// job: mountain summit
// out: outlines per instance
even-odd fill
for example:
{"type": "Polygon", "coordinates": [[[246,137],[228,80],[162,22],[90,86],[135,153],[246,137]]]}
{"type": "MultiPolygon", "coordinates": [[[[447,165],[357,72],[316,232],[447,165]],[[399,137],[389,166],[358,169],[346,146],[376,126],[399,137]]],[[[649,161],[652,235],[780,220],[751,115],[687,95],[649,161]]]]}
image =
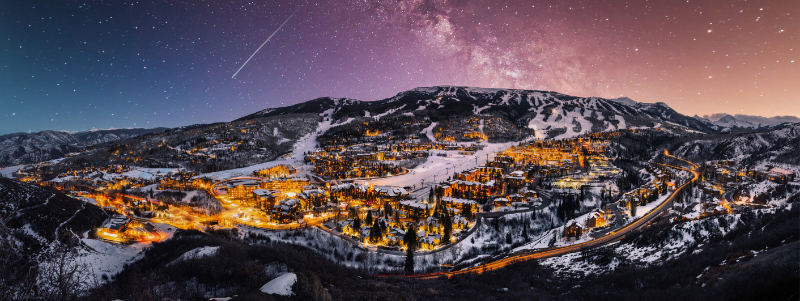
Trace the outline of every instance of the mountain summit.
{"type": "Polygon", "coordinates": [[[421,87],[401,92],[392,97],[373,101],[362,101],[353,99],[324,97],[285,107],[265,109],[243,117],[237,120],[246,120],[283,114],[298,113],[313,113],[339,120],[363,117],[389,117],[399,115],[426,117],[436,120],[459,118],[482,115],[503,118],[517,125],[550,132],[549,136],[561,138],[594,132],[606,131],[639,126],[676,126],[703,132],[715,132],[718,128],[700,120],[680,114],[664,103],[642,103],[626,98],[608,99],[596,97],[578,97],[551,91],[463,87],[459,86],[435,86],[433,87],[421,87]]]}

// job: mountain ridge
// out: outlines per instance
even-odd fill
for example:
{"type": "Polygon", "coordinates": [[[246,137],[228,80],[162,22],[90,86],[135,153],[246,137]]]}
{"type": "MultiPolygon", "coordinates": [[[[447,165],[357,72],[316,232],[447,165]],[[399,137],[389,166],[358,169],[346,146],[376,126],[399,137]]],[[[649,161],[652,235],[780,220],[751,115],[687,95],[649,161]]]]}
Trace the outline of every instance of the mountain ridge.
{"type": "Polygon", "coordinates": [[[0,135],[0,166],[39,162],[63,157],[69,153],[77,151],[85,146],[120,140],[167,130],[167,128],[134,128],[130,129],[115,129],[91,131],[84,131],[72,133],[64,131],[57,131],[49,130],[32,133],[16,133],[0,135]]]}
{"type": "MultiPolygon", "coordinates": [[[[626,119],[626,123],[669,123],[703,132],[713,132],[715,129],[700,121],[679,113],[663,102],[649,103],[637,102],[627,98],[608,99],[599,97],[578,97],[552,91],[451,86],[434,86],[430,87],[420,87],[400,92],[392,97],[371,101],[364,101],[347,98],[322,97],[289,106],[265,109],[234,120],[239,121],[290,113],[310,113],[323,114],[328,110],[332,110],[328,116],[336,120],[348,117],[369,117],[363,111],[384,113],[390,110],[396,110],[391,114],[399,114],[422,110],[439,110],[434,113],[442,118],[455,118],[467,115],[491,114],[496,113],[507,117],[521,124],[534,120],[542,126],[564,128],[572,125],[558,125],[536,117],[541,114],[550,115],[552,109],[566,109],[571,112],[576,107],[585,111],[579,115],[588,115],[593,120],[585,122],[596,130],[614,130],[620,128],[615,124],[620,118],[608,118],[616,115],[626,119]],[[465,108],[474,108],[474,114],[464,114],[465,108]],[[584,114],[586,109],[593,112],[584,114]],[[602,122],[610,122],[614,126],[602,122]]],[[[575,114],[568,114],[562,117],[576,118],[576,122],[584,122],[575,114]]],[[[586,133],[582,130],[575,133],[586,133]]]]}

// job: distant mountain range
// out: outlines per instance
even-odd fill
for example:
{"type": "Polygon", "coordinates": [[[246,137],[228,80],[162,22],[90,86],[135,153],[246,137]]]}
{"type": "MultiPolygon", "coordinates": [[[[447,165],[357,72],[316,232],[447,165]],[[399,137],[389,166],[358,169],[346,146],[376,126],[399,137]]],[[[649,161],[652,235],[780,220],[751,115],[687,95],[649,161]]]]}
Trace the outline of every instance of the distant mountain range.
{"type": "Polygon", "coordinates": [[[694,118],[702,122],[717,132],[725,132],[737,129],[768,129],[781,127],[788,124],[793,124],[790,122],[783,122],[771,124],[754,123],[746,120],[740,120],[731,115],[726,115],[715,121],[695,115],[694,118]]]}
{"type": "Polygon", "coordinates": [[[740,160],[748,164],[767,163],[775,163],[800,164],[800,122],[772,129],[753,130],[740,133],[724,133],[699,137],[673,146],[673,153],[681,157],[696,161],[707,160],[740,160]]]}
{"type": "Polygon", "coordinates": [[[79,132],[47,131],[32,133],[15,133],[0,136],[0,166],[5,166],[44,161],[63,157],[65,154],[79,150],[84,146],[124,139],[166,130],[168,128],[156,128],[150,129],[135,128],[127,129],[90,130],[79,132]]]}
{"type": "MultiPolygon", "coordinates": [[[[452,86],[419,87],[391,97],[374,101],[364,101],[347,98],[321,97],[290,106],[264,109],[233,121],[238,122],[280,115],[309,113],[332,119],[333,124],[343,124],[359,118],[374,119],[404,117],[428,118],[434,121],[452,120],[471,117],[492,117],[504,119],[518,128],[534,129],[545,138],[565,138],[595,132],[612,131],[620,129],[658,127],[678,130],[708,133],[779,128],[787,124],[756,124],[727,115],[716,121],[697,116],[689,117],[679,113],[664,103],[644,103],[625,98],[610,99],[595,97],[577,97],[550,91],[482,88],[452,86]]],[[[5,166],[43,161],[58,158],[87,146],[115,141],[165,131],[184,131],[206,127],[212,125],[191,125],[172,129],[161,128],[147,129],[95,129],[79,132],[44,131],[36,133],[17,133],[0,136],[0,166],[5,166]]]]}

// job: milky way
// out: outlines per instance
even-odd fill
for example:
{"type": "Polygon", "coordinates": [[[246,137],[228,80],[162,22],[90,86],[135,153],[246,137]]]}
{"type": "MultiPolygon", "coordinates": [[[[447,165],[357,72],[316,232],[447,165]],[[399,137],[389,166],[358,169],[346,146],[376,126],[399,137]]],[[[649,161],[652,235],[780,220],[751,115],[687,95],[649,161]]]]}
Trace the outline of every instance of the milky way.
{"type": "Polygon", "coordinates": [[[316,3],[303,1],[192,1],[140,2],[4,1],[0,5],[0,133],[45,129],[80,130],[92,127],[156,127],[231,120],[264,108],[288,105],[326,95],[371,100],[392,96],[398,92],[420,86],[449,85],[548,90],[580,96],[628,97],[641,102],[664,102],[686,115],[723,113],[767,116],[786,115],[800,116],[800,58],[797,54],[800,43],[800,1],[527,1],[363,0],[316,3]],[[303,8],[248,63],[234,79],[232,75],[252,53],[298,6],[303,8]]]}

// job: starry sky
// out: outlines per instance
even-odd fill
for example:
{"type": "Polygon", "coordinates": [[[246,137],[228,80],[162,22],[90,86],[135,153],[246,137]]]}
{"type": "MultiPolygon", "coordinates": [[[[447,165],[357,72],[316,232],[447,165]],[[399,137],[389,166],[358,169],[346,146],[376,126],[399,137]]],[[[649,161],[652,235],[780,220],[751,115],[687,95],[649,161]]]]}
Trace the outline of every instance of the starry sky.
{"type": "Polygon", "coordinates": [[[317,2],[301,1],[108,1],[28,0],[0,2],[0,134],[44,130],[85,130],[91,128],[166,127],[231,120],[265,108],[289,105],[323,96],[376,100],[419,86],[450,85],[549,90],[579,96],[628,97],[641,102],[664,102],[685,115],[711,115],[722,113],[766,116],[800,116],[800,0],[579,1],[351,0],[317,2]],[[243,62],[296,10],[291,19],[242,67],[243,62]]]}

